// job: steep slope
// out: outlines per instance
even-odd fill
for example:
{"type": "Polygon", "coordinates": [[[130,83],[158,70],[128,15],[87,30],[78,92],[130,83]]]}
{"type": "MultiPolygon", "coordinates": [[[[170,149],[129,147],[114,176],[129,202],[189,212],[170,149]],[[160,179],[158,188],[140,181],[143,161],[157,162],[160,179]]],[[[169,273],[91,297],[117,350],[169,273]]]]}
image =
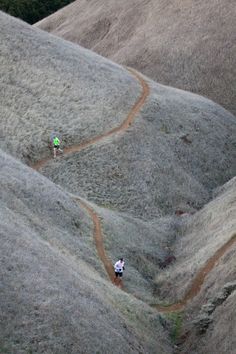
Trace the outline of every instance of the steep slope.
{"type": "Polygon", "coordinates": [[[162,306],[156,306],[158,310],[168,312],[176,310],[183,311],[180,315],[182,326],[179,340],[180,348],[179,353],[217,353],[235,353],[235,343],[236,327],[235,318],[236,284],[235,280],[236,232],[236,178],[234,178],[217,191],[214,199],[201,210],[193,216],[183,215],[180,219],[177,236],[173,251],[175,258],[175,263],[165,270],[156,275],[154,283],[154,292],[162,306]]]}
{"type": "MultiPolygon", "coordinates": [[[[200,207],[210,198],[212,189],[222,184],[235,175],[235,167],[236,153],[235,149],[236,121],[232,115],[219,106],[203,98],[189,93],[159,85],[146,79],[151,91],[140,112],[136,115],[134,123],[124,134],[118,134],[100,143],[99,149],[95,149],[91,146],[77,154],[68,157],[45,168],[45,173],[57,183],[99,204],[108,206],[147,218],[173,213],[178,209],[192,211],[200,207]]],[[[59,130],[62,134],[64,146],[80,144],[111,130],[120,125],[143,94],[143,88],[138,79],[125,69],[87,50],[11,19],[11,17],[1,15],[1,86],[3,94],[1,96],[2,118],[0,126],[2,132],[1,146],[4,150],[22,158],[29,163],[51,155],[47,145],[51,130],[59,130]]]]}
{"type": "Polygon", "coordinates": [[[137,116],[133,125],[121,136],[113,138],[112,143],[108,141],[96,149],[92,146],[72,156],[66,156],[63,160],[45,167],[44,173],[58,183],[74,193],[78,193],[100,205],[116,209],[147,219],[174,213],[179,210],[186,212],[191,212],[203,206],[211,197],[211,191],[236,174],[235,126],[235,118],[218,106],[203,98],[195,95],[155,84],[147,80],[151,89],[151,93],[141,111],[137,116]],[[59,164],[63,170],[63,174],[57,174],[59,164]]]}
{"type": "MultiPolygon", "coordinates": [[[[206,316],[209,318],[209,329],[208,327],[206,333],[200,336],[195,334],[189,337],[183,349],[183,353],[186,353],[186,349],[189,354],[197,353],[202,354],[209,353],[213,352],[217,354],[225,353],[230,354],[234,354],[235,352],[236,341],[235,340],[235,320],[236,314],[235,307],[236,301],[235,280],[234,283],[226,283],[222,289],[216,295],[211,297],[211,301],[213,299],[218,302],[218,306],[212,306],[215,307],[213,314],[209,310],[210,316],[206,316]],[[229,289],[233,285],[234,291],[228,295],[223,293],[225,289],[229,289]],[[226,296],[222,300],[222,293],[226,296]]],[[[234,254],[234,260],[235,258],[235,252],[234,254]]]]}
{"type": "MultiPolygon", "coordinates": [[[[236,318],[235,306],[236,300],[236,284],[235,280],[236,274],[235,264],[236,246],[236,177],[218,191],[213,201],[189,220],[184,221],[182,229],[183,235],[176,245],[176,269],[174,270],[177,296],[188,288],[188,284],[194,281],[194,274],[197,268],[201,268],[206,261],[215,254],[217,250],[229,240],[234,238],[234,244],[230,246],[218,260],[213,268],[206,277],[200,291],[193,301],[189,302],[187,310],[184,316],[185,323],[184,330],[188,335],[185,343],[182,349],[182,353],[217,353],[215,354],[228,353],[232,354],[235,352],[236,318]],[[187,286],[185,284],[188,277],[187,286]],[[185,270],[183,273],[183,266],[185,270]]],[[[170,288],[171,281],[170,276],[168,280],[169,295],[173,294],[170,288]]]]}
{"type": "Polygon", "coordinates": [[[89,1],[83,0],[78,0],[35,25],[40,28],[91,49],[117,62],[134,67],[150,77],[161,83],[187,90],[209,97],[226,108],[236,114],[236,96],[235,92],[236,78],[235,59],[236,55],[235,34],[236,29],[235,24],[236,8],[234,0],[219,1],[211,0],[207,2],[203,0],[196,1],[134,0],[93,0],[89,1]]]}
{"type": "MultiPolygon", "coordinates": [[[[234,236],[236,229],[236,177],[221,188],[218,196],[217,194],[214,199],[198,212],[191,216],[183,216],[180,220],[179,230],[178,232],[179,236],[176,241],[175,246],[175,252],[176,259],[174,272],[171,270],[160,276],[165,278],[166,288],[159,285],[157,276],[157,288],[162,297],[168,296],[171,303],[184,296],[183,295],[189,287],[189,283],[198,269],[202,267],[209,258],[215,254],[218,249],[234,236]],[[174,282],[174,291],[172,291],[172,285],[174,282]]],[[[224,270],[228,271],[230,276],[235,276],[235,270],[233,265],[230,266],[224,270]]],[[[226,282],[228,277],[227,273],[221,278],[226,282]]],[[[216,287],[221,286],[220,281],[216,281],[216,287]]],[[[217,277],[217,271],[214,276],[217,277]]]]}
{"type": "Polygon", "coordinates": [[[106,242],[106,248],[110,254],[114,254],[121,243],[123,252],[129,261],[129,274],[125,283],[126,289],[137,296],[144,299],[148,302],[152,301],[155,308],[159,311],[165,312],[167,317],[172,323],[172,332],[178,346],[178,353],[198,353],[233,354],[235,350],[236,320],[235,311],[236,292],[235,269],[236,243],[236,177],[215,192],[214,199],[193,216],[187,214],[167,220],[158,219],[158,222],[145,224],[137,220],[135,221],[123,215],[116,216],[114,212],[98,210],[102,218],[104,234],[109,236],[106,242]],[[119,240],[108,242],[112,234],[119,240]],[[172,311],[177,311],[180,313],[171,315],[172,311]],[[151,234],[155,229],[156,235],[151,234]]]}
{"type": "Polygon", "coordinates": [[[109,284],[100,261],[97,257],[93,240],[93,226],[88,214],[81,209],[71,196],[65,193],[51,182],[7,155],[0,152],[1,173],[0,178],[0,235],[1,239],[0,260],[1,265],[0,270],[1,287],[0,296],[0,347],[2,352],[13,353],[112,353],[156,353],[157,348],[161,353],[172,353],[171,347],[159,320],[159,315],[142,302],[138,301],[109,284]]]}

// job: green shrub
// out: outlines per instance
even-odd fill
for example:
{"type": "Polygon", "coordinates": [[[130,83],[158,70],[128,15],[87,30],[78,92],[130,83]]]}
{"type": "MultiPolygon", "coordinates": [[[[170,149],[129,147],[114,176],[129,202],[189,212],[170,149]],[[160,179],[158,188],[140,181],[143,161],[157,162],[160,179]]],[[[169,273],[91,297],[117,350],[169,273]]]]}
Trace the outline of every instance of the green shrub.
{"type": "Polygon", "coordinates": [[[174,343],[177,341],[181,334],[182,323],[183,321],[183,317],[181,312],[175,312],[168,314],[168,316],[167,316],[170,321],[171,324],[170,329],[170,334],[171,338],[174,343]]]}
{"type": "Polygon", "coordinates": [[[0,10],[1,10],[15,17],[18,17],[27,22],[32,24],[53,13],[59,9],[65,6],[74,0],[0,0],[0,10]]]}

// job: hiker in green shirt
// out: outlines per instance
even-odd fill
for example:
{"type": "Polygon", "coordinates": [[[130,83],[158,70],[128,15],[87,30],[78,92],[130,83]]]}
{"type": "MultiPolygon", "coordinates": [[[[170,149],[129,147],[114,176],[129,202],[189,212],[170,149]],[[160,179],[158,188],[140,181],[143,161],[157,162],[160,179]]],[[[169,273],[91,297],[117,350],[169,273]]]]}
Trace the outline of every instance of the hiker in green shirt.
{"type": "Polygon", "coordinates": [[[59,138],[55,136],[53,139],[53,145],[54,157],[55,159],[58,151],[62,152],[62,149],[60,149],[60,142],[59,138]]]}

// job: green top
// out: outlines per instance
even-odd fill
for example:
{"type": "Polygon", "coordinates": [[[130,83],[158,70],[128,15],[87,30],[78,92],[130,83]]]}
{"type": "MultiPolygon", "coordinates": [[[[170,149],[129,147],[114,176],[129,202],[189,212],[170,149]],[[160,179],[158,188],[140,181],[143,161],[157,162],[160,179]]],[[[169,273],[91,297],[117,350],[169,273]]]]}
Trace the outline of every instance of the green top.
{"type": "Polygon", "coordinates": [[[57,146],[60,145],[60,141],[56,136],[53,140],[53,144],[57,146]]]}

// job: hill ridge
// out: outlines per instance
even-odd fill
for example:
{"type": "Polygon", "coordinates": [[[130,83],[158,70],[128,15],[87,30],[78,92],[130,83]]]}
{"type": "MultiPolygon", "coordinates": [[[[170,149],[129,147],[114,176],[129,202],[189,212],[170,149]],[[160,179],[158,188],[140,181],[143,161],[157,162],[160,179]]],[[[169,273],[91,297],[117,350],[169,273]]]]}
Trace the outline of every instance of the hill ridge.
{"type": "Polygon", "coordinates": [[[236,50],[234,34],[236,30],[235,25],[236,8],[233,4],[232,0],[220,1],[211,0],[207,1],[202,0],[196,1],[192,0],[185,2],[171,0],[167,2],[162,0],[122,0],[118,2],[114,0],[93,0],[89,1],[83,0],[78,0],[35,24],[35,26],[90,49],[121,64],[133,67],[154,80],[169,86],[176,87],[208,97],[236,114],[235,80],[236,80],[235,62],[236,50]]]}

